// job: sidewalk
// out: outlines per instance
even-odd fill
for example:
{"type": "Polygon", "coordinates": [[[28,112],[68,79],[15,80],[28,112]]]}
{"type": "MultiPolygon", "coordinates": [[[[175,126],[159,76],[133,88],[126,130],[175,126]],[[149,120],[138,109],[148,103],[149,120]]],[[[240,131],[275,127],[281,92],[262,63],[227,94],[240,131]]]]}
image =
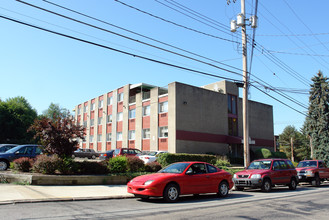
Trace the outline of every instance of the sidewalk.
{"type": "Polygon", "coordinates": [[[0,205],[6,204],[21,203],[39,202],[52,201],[70,201],[83,200],[108,199],[131,198],[135,197],[131,194],[127,193],[127,185],[92,185],[74,186],[70,185],[66,186],[51,186],[29,185],[2,184],[0,185],[0,205]]]}

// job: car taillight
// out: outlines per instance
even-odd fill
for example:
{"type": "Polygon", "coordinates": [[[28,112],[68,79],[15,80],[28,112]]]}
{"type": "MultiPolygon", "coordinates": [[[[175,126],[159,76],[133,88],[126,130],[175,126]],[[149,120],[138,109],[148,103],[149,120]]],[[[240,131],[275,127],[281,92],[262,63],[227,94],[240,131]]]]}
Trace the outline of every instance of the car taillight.
{"type": "Polygon", "coordinates": [[[106,154],[102,155],[106,157],[108,155],[106,154]]]}
{"type": "Polygon", "coordinates": [[[149,159],[149,157],[145,157],[145,159],[149,159]]]}

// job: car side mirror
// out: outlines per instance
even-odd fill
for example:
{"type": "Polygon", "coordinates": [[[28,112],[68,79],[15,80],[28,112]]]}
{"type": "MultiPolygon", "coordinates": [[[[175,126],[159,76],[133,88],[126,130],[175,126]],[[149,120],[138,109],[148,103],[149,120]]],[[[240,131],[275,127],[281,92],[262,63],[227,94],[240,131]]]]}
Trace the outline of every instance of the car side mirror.
{"type": "Polygon", "coordinates": [[[192,175],[193,173],[193,171],[192,170],[188,170],[186,173],[186,175],[192,175]]]}

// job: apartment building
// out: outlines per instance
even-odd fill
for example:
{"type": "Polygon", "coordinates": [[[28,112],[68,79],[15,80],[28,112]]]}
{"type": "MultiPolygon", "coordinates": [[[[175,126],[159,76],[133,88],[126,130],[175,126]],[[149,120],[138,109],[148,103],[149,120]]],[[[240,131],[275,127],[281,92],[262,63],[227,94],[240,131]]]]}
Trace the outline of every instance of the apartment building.
{"type": "MultiPolygon", "coordinates": [[[[225,154],[230,153],[237,156],[242,156],[243,149],[242,112],[242,101],[239,97],[239,89],[235,83],[227,81],[222,81],[201,87],[197,87],[177,82],[169,83],[167,89],[143,83],[133,85],[129,84],[99,96],[80,104],[75,107],[75,118],[78,124],[84,126],[86,137],[84,141],[80,143],[80,148],[92,148],[98,151],[127,147],[131,147],[149,151],[162,150],[174,153],[211,153],[225,154]]],[[[272,150],[274,145],[273,112],[272,106],[257,102],[249,101],[249,129],[251,149],[266,147],[272,150]]]]}

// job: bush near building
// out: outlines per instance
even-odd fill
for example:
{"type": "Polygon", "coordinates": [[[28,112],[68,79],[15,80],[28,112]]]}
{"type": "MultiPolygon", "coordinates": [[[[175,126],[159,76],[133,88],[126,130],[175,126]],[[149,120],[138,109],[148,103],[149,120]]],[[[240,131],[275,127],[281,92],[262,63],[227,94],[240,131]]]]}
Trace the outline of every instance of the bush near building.
{"type": "Polygon", "coordinates": [[[260,148],[255,151],[255,158],[258,159],[275,158],[281,158],[286,159],[287,157],[285,153],[283,152],[271,152],[269,149],[265,148],[260,148]]]}

